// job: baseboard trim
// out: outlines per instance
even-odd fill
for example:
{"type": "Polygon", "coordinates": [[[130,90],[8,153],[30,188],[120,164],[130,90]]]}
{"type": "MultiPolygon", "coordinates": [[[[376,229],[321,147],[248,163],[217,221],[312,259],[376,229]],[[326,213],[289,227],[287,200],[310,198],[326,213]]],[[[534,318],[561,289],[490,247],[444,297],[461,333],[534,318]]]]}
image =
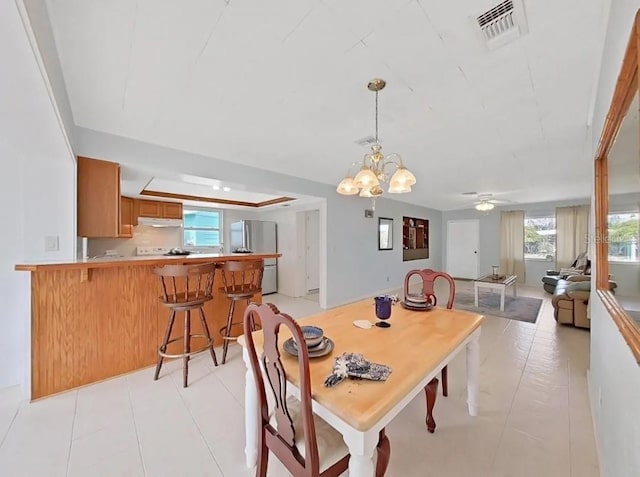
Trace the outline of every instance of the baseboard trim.
{"type": "Polygon", "coordinates": [[[354,297],[338,303],[333,303],[326,308],[328,309],[335,308],[341,306],[346,305],[379,295],[390,294],[396,293],[401,294],[402,292],[402,285],[366,294],[359,297],[354,297]]]}

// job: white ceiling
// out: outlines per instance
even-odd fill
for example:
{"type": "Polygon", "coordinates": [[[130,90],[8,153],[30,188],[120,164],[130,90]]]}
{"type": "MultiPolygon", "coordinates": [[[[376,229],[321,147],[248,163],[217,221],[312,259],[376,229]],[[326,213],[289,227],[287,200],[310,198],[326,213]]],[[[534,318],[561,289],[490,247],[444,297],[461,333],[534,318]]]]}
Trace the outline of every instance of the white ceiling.
{"type": "Polygon", "coordinates": [[[465,191],[490,192],[521,203],[589,196],[591,182],[589,118],[603,37],[607,0],[524,0],[529,32],[514,42],[492,51],[484,47],[472,18],[500,1],[332,0],[138,0],[47,0],[61,62],[76,125],[330,184],[338,184],[352,162],[360,159],[366,150],[353,142],[374,132],[373,94],[365,88],[369,79],[382,76],[389,84],[380,95],[380,135],[384,151],[400,153],[419,181],[412,193],[393,198],[445,210],[469,205],[465,191]]]}

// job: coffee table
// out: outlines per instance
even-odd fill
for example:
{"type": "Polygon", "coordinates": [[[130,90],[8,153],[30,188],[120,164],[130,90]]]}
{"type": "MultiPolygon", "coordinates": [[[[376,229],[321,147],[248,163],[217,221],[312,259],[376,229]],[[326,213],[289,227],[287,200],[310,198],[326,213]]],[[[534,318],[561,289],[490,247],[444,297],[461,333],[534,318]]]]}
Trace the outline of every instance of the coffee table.
{"type": "Polygon", "coordinates": [[[474,293],[475,307],[478,308],[478,297],[480,288],[489,288],[491,291],[496,290],[500,292],[500,311],[504,311],[505,293],[507,288],[511,286],[513,287],[513,297],[517,296],[517,284],[516,286],[517,275],[510,275],[497,279],[493,279],[491,274],[487,274],[474,280],[474,293]]]}

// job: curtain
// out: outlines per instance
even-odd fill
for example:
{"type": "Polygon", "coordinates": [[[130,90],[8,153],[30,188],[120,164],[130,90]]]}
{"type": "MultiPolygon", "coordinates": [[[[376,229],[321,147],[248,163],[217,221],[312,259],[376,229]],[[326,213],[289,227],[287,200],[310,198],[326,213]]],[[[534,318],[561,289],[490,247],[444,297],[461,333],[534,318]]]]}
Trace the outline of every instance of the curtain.
{"type": "Polygon", "coordinates": [[[517,282],[525,282],[524,240],[524,211],[501,211],[500,226],[501,230],[500,241],[500,274],[505,275],[517,275],[517,282]]]}
{"type": "Polygon", "coordinates": [[[580,253],[588,251],[588,239],[590,208],[589,204],[583,206],[561,207],[556,208],[556,268],[563,268],[570,267],[573,262],[580,253]]]}

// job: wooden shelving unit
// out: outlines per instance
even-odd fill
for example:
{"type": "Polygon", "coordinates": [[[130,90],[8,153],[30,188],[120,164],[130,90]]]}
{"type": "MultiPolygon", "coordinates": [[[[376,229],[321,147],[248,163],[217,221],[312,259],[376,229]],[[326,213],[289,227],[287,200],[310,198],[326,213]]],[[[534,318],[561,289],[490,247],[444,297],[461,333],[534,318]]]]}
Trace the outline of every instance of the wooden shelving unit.
{"type": "Polygon", "coordinates": [[[403,261],[422,259],[429,258],[429,220],[411,217],[403,217],[403,261]]]}

